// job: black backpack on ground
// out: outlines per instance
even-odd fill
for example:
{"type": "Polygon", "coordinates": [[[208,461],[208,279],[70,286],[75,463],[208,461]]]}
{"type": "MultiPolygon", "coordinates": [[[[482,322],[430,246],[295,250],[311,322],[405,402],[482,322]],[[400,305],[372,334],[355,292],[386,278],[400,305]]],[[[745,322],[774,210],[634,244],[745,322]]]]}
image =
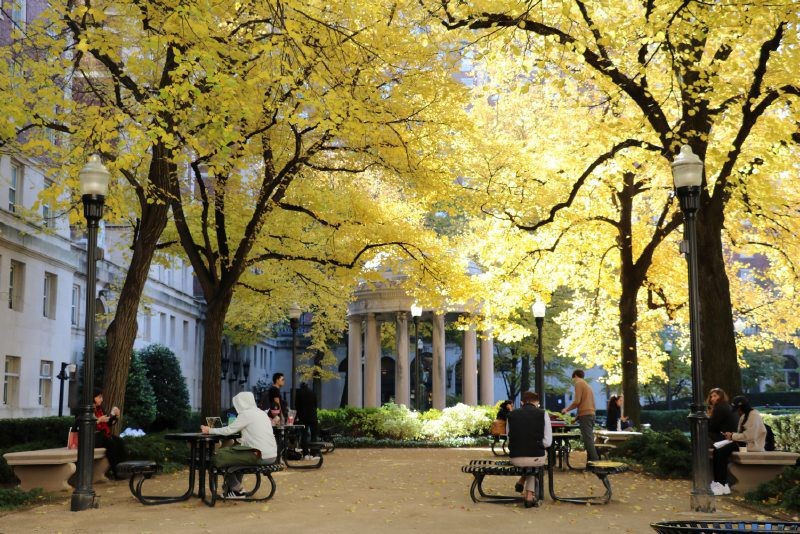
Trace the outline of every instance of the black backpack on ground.
{"type": "Polygon", "coordinates": [[[775,451],[775,437],[773,432],[770,426],[765,424],[766,431],[765,446],[764,445],[765,451],[775,451]]]}

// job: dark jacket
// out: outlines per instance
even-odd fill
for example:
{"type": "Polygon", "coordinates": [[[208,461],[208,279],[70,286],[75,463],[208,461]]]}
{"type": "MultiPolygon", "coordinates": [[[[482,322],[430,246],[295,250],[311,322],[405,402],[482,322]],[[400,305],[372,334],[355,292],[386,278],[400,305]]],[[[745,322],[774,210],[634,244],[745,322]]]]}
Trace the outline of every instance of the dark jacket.
{"type": "Polygon", "coordinates": [[[606,429],[612,431],[617,431],[617,423],[621,416],[621,410],[619,406],[618,407],[615,401],[614,402],[610,402],[607,411],[606,425],[606,429]]]}
{"type": "Polygon", "coordinates": [[[724,439],[723,432],[737,432],[739,419],[738,414],[734,412],[728,403],[721,400],[712,406],[712,410],[708,422],[709,437],[714,441],[718,441],[724,439]]]}
{"type": "Polygon", "coordinates": [[[316,396],[312,390],[307,385],[303,384],[296,393],[296,405],[297,417],[302,424],[315,424],[317,421],[317,401],[316,396]]]}
{"type": "Polygon", "coordinates": [[[542,443],[544,436],[544,424],[545,411],[530,404],[524,404],[521,408],[514,410],[508,414],[509,432],[509,457],[540,457],[545,455],[545,449],[542,443]]]}

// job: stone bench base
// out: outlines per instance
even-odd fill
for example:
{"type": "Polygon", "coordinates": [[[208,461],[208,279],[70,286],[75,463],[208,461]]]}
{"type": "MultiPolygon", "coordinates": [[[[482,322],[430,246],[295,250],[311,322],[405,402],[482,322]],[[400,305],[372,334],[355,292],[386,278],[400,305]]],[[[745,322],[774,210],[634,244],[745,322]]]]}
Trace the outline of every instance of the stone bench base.
{"type": "Polygon", "coordinates": [[[732,452],[728,467],[729,473],[736,481],[732,489],[737,492],[745,492],[753,490],[761,484],[777,477],[786,467],[795,465],[800,454],[790,452],[774,451],[767,452],[732,452]]]}
{"type": "MultiPolygon", "coordinates": [[[[76,472],[77,449],[60,448],[8,453],[3,455],[6,461],[20,481],[19,487],[23,490],[28,491],[38,487],[48,492],[57,491],[71,491],[70,480],[76,472]]],[[[94,448],[93,483],[106,482],[105,474],[110,466],[105,456],[106,448],[94,448]]]]}

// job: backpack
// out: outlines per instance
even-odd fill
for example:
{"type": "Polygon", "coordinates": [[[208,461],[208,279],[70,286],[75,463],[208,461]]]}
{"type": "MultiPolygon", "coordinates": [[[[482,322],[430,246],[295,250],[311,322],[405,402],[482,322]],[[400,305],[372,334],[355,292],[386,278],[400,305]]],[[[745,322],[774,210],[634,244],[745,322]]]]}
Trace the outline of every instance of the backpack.
{"type": "Polygon", "coordinates": [[[765,424],[766,432],[765,445],[764,447],[765,451],[775,451],[775,437],[773,432],[770,426],[765,424]]]}

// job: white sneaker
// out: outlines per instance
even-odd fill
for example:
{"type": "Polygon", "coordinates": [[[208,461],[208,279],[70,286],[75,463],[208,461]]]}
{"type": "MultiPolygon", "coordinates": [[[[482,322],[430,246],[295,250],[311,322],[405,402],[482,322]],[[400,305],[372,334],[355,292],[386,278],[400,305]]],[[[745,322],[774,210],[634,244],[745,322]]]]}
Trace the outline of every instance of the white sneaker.
{"type": "Polygon", "coordinates": [[[710,489],[712,493],[716,496],[722,495],[723,493],[722,485],[718,482],[714,481],[710,483],[710,489]]]}
{"type": "Polygon", "coordinates": [[[723,484],[725,485],[721,485],[722,493],[724,495],[729,495],[731,494],[731,490],[728,484],[723,484]]]}
{"type": "Polygon", "coordinates": [[[232,490],[225,494],[224,498],[227,499],[243,499],[247,497],[244,493],[232,490]]]}

